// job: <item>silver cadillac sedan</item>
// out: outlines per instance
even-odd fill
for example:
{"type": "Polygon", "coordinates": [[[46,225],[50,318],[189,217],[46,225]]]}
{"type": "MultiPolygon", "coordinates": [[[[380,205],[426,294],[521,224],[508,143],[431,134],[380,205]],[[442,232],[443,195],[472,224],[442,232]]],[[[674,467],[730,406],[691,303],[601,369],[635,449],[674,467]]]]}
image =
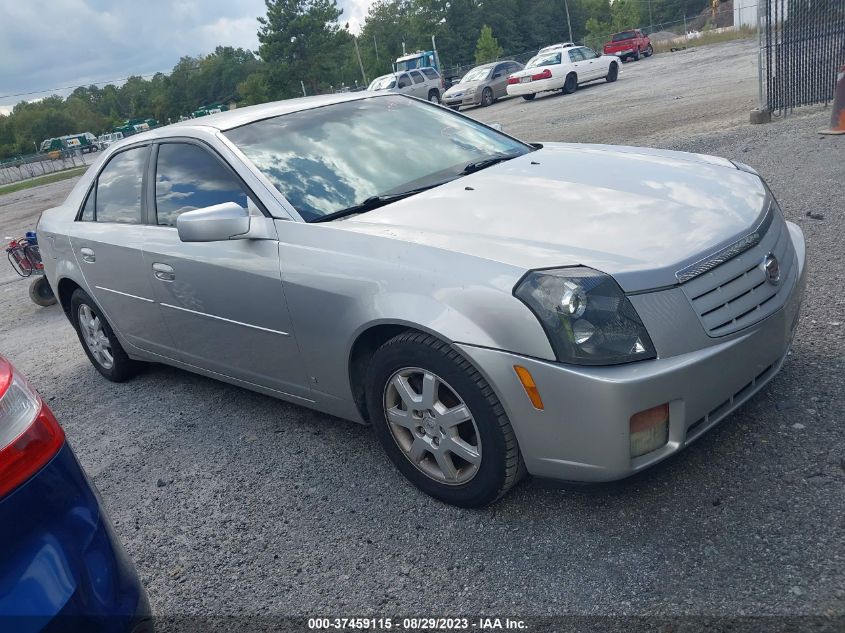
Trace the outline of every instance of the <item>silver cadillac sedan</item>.
{"type": "Polygon", "coordinates": [[[357,93],[285,101],[226,112],[136,135],[108,148],[59,207],[44,212],[38,228],[47,275],[92,364],[109,381],[128,380],[143,361],[166,363],[350,420],[369,423],[395,466],[417,487],[440,500],[462,506],[486,505],[507,492],[525,473],[558,480],[603,481],[623,478],[661,461],[700,437],[768,383],[783,364],[795,331],[805,282],[805,245],[801,229],[786,220],[763,180],[747,165],[709,156],[639,148],[557,143],[527,144],[445,108],[401,95],[357,93]]]}

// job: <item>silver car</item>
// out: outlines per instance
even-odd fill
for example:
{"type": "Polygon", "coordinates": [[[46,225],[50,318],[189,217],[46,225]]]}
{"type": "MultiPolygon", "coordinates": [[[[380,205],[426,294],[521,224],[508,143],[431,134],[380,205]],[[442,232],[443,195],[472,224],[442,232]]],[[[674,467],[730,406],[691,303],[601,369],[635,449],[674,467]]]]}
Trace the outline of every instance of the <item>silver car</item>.
{"type": "Polygon", "coordinates": [[[384,91],[422,98],[434,103],[439,103],[441,99],[443,84],[441,76],[435,68],[422,68],[398,72],[378,77],[371,82],[367,90],[375,92],[384,91]]]}
{"type": "Polygon", "coordinates": [[[113,382],[129,379],[143,360],[166,363],[357,422],[369,422],[397,469],[427,494],[460,506],[483,506],[507,492],[525,473],[551,479],[601,481],[623,478],[659,462],[697,439],[770,382],[785,360],[797,323],[805,279],[805,242],[800,228],[786,221],[765,183],[750,167],[721,158],[651,149],[557,143],[527,144],[440,106],[400,95],[356,93],[299,99],[239,109],[141,133],[109,148],[79,181],[62,206],[44,212],[38,227],[47,276],[95,369],[113,382]]]}
{"type": "Polygon", "coordinates": [[[507,60],[475,67],[465,74],[458,83],[451,86],[443,95],[442,103],[456,110],[462,107],[478,105],[487,107],[500,98],[507,96],[507,82],[509,75],[523,69],[523,65],[515,61],[507,60]]]}

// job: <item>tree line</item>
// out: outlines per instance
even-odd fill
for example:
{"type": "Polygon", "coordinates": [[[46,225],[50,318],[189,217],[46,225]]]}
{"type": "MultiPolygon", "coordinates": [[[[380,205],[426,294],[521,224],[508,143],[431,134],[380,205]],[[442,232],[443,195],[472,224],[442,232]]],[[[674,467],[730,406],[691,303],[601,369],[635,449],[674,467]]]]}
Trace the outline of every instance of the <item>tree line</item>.
{"type": "Polygon", "coordinates": [[[80,86],[65,98],[55,95],[36,102],[20,101],[8,116],[0,115],[0,159],[33,153],[44,138],[84,132],[103,133],[130,118],[153,118],[162,123],[177,121],[203,105],[234,100],[240,106],[361,85],[379,75],[390,73],[392,62],[405,51],[430,50],[433,35],[443,67],[450,68],[519,53],[571,38],[578,42],[599,45],[609,32],[680,19],[709,5],[708,0],[586,0],[378,0],[372,4],[357,39],[350,31],[335,0],[266,0],[267,15],[259,17],[258,51],[223,46],[206,55],[181,58],[169,74],[158,73],[150,77],[130,77],[123,85],[80,86]]]}

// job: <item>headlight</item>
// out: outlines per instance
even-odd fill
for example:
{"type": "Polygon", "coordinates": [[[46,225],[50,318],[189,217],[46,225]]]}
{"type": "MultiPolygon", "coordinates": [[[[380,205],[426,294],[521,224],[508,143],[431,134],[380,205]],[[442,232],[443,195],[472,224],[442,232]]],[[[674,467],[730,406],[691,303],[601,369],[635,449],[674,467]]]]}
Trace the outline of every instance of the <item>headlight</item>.
{"type": "Polygon", "coordinates": [[[514,294],[528,306],[538,318],[547,335],[558,360],[562,362],[587,365],[616,364],[657,357],[653,345],[637,313],[616,282],[608,275],[588,268],[579,267],[550,270],[532,271],[523,278],[514,290],[514,294]]]}

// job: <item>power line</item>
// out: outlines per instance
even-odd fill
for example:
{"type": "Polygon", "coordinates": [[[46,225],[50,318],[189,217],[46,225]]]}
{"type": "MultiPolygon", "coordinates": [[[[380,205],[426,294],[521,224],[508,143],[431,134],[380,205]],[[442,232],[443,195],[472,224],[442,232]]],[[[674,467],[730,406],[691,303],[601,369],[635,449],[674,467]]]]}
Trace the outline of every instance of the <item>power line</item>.
{"type": "Polygon", "coordinates": [[[127,77],[97,82],[92,82],[78,85],[52,88],[35,91],[4,95],[0,95],[0,99],[27,96],[63,90],[72,90],[81,87],[87,87],[92,85],[96,86],[112,84],[122,81],[126,81],[134,77],[146,78],[154,76],[158,74],[163,74],[168,71],[160,71],[141,75],[132,75],[127,77]]]}

